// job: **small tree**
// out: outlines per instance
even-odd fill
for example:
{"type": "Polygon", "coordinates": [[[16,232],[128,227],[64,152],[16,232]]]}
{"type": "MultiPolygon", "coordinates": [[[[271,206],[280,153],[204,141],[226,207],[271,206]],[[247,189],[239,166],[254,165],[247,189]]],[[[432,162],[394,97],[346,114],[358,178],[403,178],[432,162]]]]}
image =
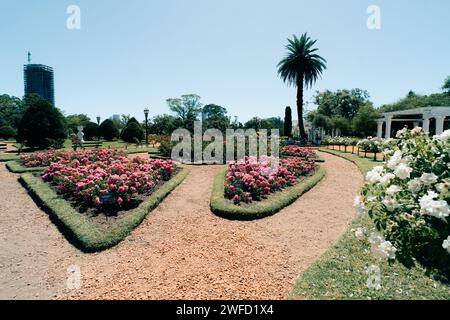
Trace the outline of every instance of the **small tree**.
{"type": "Polygon", "coordinates": [[[111,141],[119,137],[119,130],[111,119],[106,119],[100,124],[99,131],[100,136],[102,136],[105,140],[110,141],[111,141]]]}
{"type": "Polygon", "coordinates": [[[284,135],[290,137],[292,137],[292,111],[289,105],[285,108],[284,127],[284,135]]]}
{"type": "Polygon", "coordinates": [[[446,93],[450,94],[450,76],[448,76],[445,80],[443,85],[442,87],[442,91],[443,89],[446,93]]]}
{"type": "Polygon", "coordinates": [[[139,142],[143,140],[145,136],[145,133],[142,127],[139,123],[135,118],[131,118],[128,122],[126,126],[123,130],[121,134],[121,139],[129,143],[139,142]]]}
{"type": "Polygon", "coordinates": [[[358,112],[352,121],[352,128],[355,133],[359,136],[365,137],[366,136],[371,136],[376,130],[376,121],[378,114],[371,104],[368,104],[361,106],[358,112]]]}
{"type": "Polygon", "coordinates": [[[92,140],[99,137],[99,125],[96,123],[92,122],[88,122],[84,127],[83,131],[85,140],[92,140]]]}
{"type": "Polygon", "coordinates": [[[4,139],[8,139],[13,138],[17,135],[17,131],[12,127],[8,125],[4,126],[1,126],[0,129],[0,138],[4,139]]]}
{"type": "Polygon", "coordinates": [[[49,147],[58,148],[62,147],[67,136],[64,118],[60,111],[44,99],[34,99],[27,109],[19,124],[17,137],[17,141],[24,144],[29,147],[34,148],[44,149],[49,147]]]}

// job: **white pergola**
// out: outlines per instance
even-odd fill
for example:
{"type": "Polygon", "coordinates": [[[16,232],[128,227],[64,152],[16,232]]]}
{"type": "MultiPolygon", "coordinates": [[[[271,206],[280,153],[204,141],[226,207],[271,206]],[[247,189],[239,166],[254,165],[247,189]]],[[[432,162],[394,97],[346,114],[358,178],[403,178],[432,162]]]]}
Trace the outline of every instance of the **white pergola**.
{"type": "Polygon", "coordinates": [[[441,134],[444,130],[444,124],[446,117],[450,117],[450,106],[446,106],[436,107],[431,106],[427,107],[404,110],[383,113],[383,118],[377,120],[377,137],[382,138],[383,123],[385,126],[385,138],[390,138],[391,134],[392,122],[395,121],[403,121],[401,122],[410,121],[414,123],[414,127],[422,127],[423,130],[428,133],[430,129],[430,119],[434,118],[436,122],[436,135],[441,134]],[[418,118],[408,118],[408,116],[422,116],[418,118]]]}

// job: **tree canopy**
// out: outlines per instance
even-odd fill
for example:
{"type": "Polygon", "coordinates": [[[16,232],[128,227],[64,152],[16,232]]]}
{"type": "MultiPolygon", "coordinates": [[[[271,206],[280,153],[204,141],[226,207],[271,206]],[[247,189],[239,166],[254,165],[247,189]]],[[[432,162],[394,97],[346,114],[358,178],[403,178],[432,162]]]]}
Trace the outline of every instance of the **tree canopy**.
{"type": "Polygon", "coordinates": [[[166,100],[170,110],[176,114],[176,115],[181,121],[182,126],[187,129],[193,131],[194,123],[197,119],[202,109],[202,105],[200,102],[201,97],[195,94],[186,94],[181,96],[181,98],[171,98],[166,100]]]}

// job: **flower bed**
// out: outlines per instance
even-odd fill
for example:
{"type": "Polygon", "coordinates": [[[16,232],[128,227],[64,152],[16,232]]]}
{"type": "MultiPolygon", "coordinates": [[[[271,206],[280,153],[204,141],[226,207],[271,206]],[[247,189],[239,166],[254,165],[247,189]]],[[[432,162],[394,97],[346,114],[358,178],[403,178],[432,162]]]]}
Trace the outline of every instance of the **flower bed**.
{"type": "Polygon", "coordinates": [[[356,236],[362,240],[367,238],[372,247],[372,252],[378,257],[388,259],[398,259],[403,262],[411,263],[416,259],[428,266],[433,266],[448,273],[450,269],[450,230],[449,207],[450,195],[449,191],[450,179],[450,149],[449,145],[450,129],[439,136],[430,139],[419,127],[410,131],[405,129],[400,131],[397,135],[398,140],[383,151],[386,157],[386,162],[367,173],[365,185],[360,196],[355,199],[355,206],[360,214],[368,214],[377,227],[378,232],[372,232],[368,238],[368,231],[362,228],[356,230],[356,236]]]}
{"type": "Polygon", "coordinates": [[[176,167],[171,160],[144,160],[137,158],[130,160],[123,153],[106,149],[73,152],[68,151],[57,154],[51,153],[46,157],[38,156],[38,160],[30,160],[33,164],[38,161],[43,164],[50,162],[42,177],[44,181],[50,184],[67,200],[72,201],[82,208],[94,208],[100,211],[127,209],[139,203],[142,197],[149,195],[160,182],[169,180],[176,167]]]}
{"type": "Polygon", "coordinates": [[[294,145],[288,145],[290,146],[286,146],[281,149],[281,154],[284,156],[290,156],[306,158],[312,158],[316,157],[316,155],[315,151],[311,148],[302,147],[294,145]]]}
{"type": "Polygon", "coordinates": [[[259,201],[265,198],[270,194],[295,184],[301,176],[305,176],[315,171],[316,165],[314,161],[293,157],[286,159],[278,159],[271,157],[266,157],[258,161],[253,157],[246,157],[234,164],[229,165],[225,180],[224,194],[226,198],[232,200],[235,204],[246,203],[250,203],[254,201],[259,201]]]}

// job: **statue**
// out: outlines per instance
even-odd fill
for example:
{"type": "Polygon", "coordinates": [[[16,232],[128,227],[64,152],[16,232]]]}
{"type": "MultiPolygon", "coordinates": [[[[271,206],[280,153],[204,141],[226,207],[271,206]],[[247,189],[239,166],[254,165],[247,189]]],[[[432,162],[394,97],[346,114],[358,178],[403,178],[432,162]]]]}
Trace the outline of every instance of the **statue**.
{"type": "Polygon", "coordinates": [[[82,130],[83,130],[83,126],[79,126],[77,127],[78,131],[77,135],[78,141],[79,143],[83,143],[84,141],[84,134],[82,130]]]}

